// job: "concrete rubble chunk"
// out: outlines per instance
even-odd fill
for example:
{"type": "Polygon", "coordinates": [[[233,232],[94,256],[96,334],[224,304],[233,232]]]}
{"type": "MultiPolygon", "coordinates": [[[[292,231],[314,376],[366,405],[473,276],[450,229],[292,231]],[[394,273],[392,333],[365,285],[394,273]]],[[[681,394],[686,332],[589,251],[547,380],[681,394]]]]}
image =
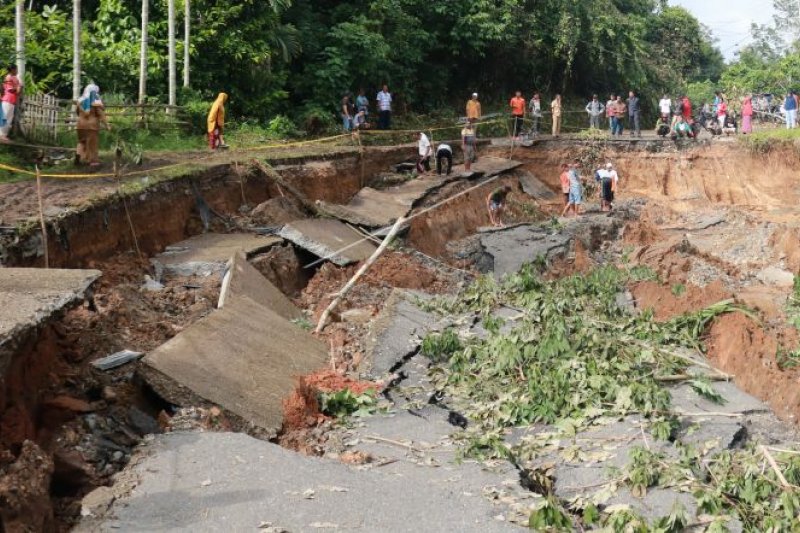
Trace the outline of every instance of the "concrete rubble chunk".
{"type": "Polygon", "coordinates": [[[229,260],[227,278],[221,290],[218,307],[222,308],[226,302],[241,297],[248,297],[257,303],[270,309],[287,320],[291,320],[303,317],[302,313],[288,298],[253,266],[247,260],[243,252],[238,252],[229,260]]]}
{"type": "Polygon", "coordinates": [[[96,270],[45,269],[27,268],[0,268],[0,376],[4,372],[10,361],[15,346],[22,336],[31,332],[66,308],[83,300],[91,285],[101,276],[101,272],[96,270]]]}
{"type": "Polygon", "coordinates": [[[244,295],[228,301],[224,307],[195,323],[145,357],[142,372],[146,380],[157,393],[169,402],[183,406],[197,405],[199,400],[218,405],[227,411],[247,422],[271,432],[277,431],[282,423],[282,402],[294,389],[296,377],[315,371],[327,362],[328,350],[324,344],[276,312],[244,295]]]}
{"type": "Polygon", "coordinates": [[[98,369],[103,371],[113,369],[140,358],[144,353],[130,350],[123,350],[105,357],[97,359],[91,362],[91,365],[98,369]]]}
{"type": "Polygon", "coordinates": [[[770,266],[756,273],[756,278],[766,285],[770,285],[780,287],[792,287],[794,283],[794,274],[791,272],[774,266],[770,266]]]}
{"type": "MultiPolygon", "coordinates": [[[[700,415],[704,412],[716,412],[734,415],[766,412],[770,409],[762,402],[738,388],[733,382],[712,382],[712,387],[720,394],[725,401],[723,404],[717,404],[697,394],[687,383],[670,389],[672,407],[677,412],[689,413],[700,415]]],[[[702,415],[694,421],[703,420],[702,415]]]]}
{"type": "Polygon", "coordinates": [[[286,225],[280,230],[279,235],[284,238],[320,257],[329,257],[332,262],[340,266],[344,266],[365,260],[372,255],[376,248],[375,244],[366,239],[353,229],[338,220],[321,218],[298,220],[286,225]]]}
{"type": "Polygon", "coordinates": [[[253,234],[226,234],[204,233],[167,247],[164,252],[151,259],[156,275],[156,280],[160,280],[164,274],[178,276],[207,276],[223,272],[229,259],[238,252],[243,252],[247,257],[264,251],[282,241],[278,237],[253,234]]]}

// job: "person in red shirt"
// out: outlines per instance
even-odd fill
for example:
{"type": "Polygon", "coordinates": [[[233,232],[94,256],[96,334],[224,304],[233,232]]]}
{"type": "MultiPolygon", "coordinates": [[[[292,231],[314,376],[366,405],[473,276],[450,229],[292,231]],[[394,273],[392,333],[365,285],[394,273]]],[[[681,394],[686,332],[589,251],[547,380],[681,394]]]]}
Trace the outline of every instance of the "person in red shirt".
{"type": "Polygon", "coordinates": [[[8,135],[12,128],[15,110],[22,85],[17,75],[17,66],[12,64],[8,68],[8,73],[4,79],[2,101],[2,110],[3,120],[0,126],[0,141],[8,142],[8,135]]]}
{"type": "Polygon", "coordinates": [[[692,108],[691,103],[688,96],[684,96],[682,100],[682,114],[684,118],[687,122],[691,123],[692,119],[692,108]]]}
{"type": "Polygon", "coordinates": [[[564,199],[564,203],[565,209],[569,202],[569,191],[570,187],[569,176],[569,164],[565,163],[561,165],[561,172],[560,177],[561,188],[564,199]]]}
{"type": "Polygon", "coordinates": [[[522,96],[521,91],[516,91],[515,97],[510,100],[510,105],[512,116],[514,120],[514,132],[513,134],[514,140],[519,140],[519,137],[522,130],[524,116],[526,105],[526,101],[522,96]]]}

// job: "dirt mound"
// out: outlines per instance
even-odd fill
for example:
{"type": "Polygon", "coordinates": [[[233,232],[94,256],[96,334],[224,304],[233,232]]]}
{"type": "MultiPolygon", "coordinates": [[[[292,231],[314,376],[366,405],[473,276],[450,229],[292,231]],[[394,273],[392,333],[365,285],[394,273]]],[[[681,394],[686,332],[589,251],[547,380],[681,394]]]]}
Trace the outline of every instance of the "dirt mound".
{"type": "Polygon", "coordinates": [[[779,367],[776,357],[779,349],[789,349],[797,346],[798,333],[792,329],[778,330],[767,330],[742,313],[731,313],[718,318],[710,328],[706,344],[709,359],[716,367],[735,376],[735,383],[750,394],[763,400],[782,418],[796,423],[800,417],[800,388],[797,383],[800,373],[798,368],[783,370],[779,367]]]}
{"type": "Polygon", "coordinates": [[[48,531],[54,529],[53,514],[50,498],[50,482],[54,467],[52,458],[31,441],[24,441],[19,456],[15,459],[9,452],[0,452],[0,529],[10,532],[17,531],[48,531]]]}
{"type": "Polygon", "coordinates": [[[651,221],[643,219],[629,224],[625,228],[623,241],[628,244],[632,244],[642,246],[652,244],[660,239],[661,233],[655,224],[651,221]]]}
{"type": "Polygon", "coordinates": [[[725,289],[721,282],[717,281],[710,284],[703,288],[692,285],[667,285],[651,281],[634,283],[630,288],[639,309],[652,309],[657,320],[665,321],[682,314],[700,310],[713,304],[732,297],[731,293],[725,289]]]}
{"type": "Polygon", "coordinates": [[[300,219],[305,218],[305,215],[295,202],[286,197],[277,197],[268,200],[260,204],[253,209],[250,214],[252,221],[256,224],[268,225],[281,224],[285,224],[300,219]]]}

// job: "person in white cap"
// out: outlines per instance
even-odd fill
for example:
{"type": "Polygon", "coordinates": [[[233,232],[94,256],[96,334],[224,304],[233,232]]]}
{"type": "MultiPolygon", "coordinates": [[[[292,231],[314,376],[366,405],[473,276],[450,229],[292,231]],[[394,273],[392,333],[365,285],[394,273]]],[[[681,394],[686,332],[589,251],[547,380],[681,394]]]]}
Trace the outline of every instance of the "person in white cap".
{"type": "Polygon", "coordinates": [[[601,190],[601,211],[611,211],[619,178],[618,175],[611,162],[607,162],[604,169],[597,170],[597,174],[600,178],[601,190]]]}
{"type": "Polygon", "coordinates": [[[471,99],[467,101],[466,108],[466,112],[467,122],[474,123],[480,120],[482,115],[481,105],[478,99],[478,93],[473,93],[471,99]]]}

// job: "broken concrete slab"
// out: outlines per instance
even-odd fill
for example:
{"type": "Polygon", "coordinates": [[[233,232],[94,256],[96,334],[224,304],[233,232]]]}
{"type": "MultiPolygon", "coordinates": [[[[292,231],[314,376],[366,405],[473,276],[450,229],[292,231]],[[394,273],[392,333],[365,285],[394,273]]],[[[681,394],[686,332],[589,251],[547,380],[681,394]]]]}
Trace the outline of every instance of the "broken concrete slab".
{"type": "Polygon", "coordinates": [[[693,424],[679,436],[679,440],[684,444],[693,446],[697,449],[702,449],[708,446],[710,454],[709,457],[713,457],[717,453],[724,450],[733,448],[746,437],[747,432],[744,426],[737,422],[729,419],[718,419],[714,420],[705,420],[699,423],[693,424]]]}
{"type": "Polygon", "coordinates": [[[34,330],[67,308],[83,300],[91,285],[102,275],[99,270],[15,268],[0,268],[0,374],[5,371],[16,345],[21,341],[21,337],[34,330]]]}
{"type": "Polygon", "coordinates": [[[423,338],[430,330],[443,329],[443,323],[435,316],[418,308],[413,302],[413,296],[406,291],[395,289],[388,298],[380,314],[373,323],[366,341],[366,359],[370,375],[377,378],[391,371],[398,366],[410,355],[417,351],[423,338]]]}
{"type": "Polygon", "coordinates": [[[257,303],[273,311],[280,316],[288,320],[298,319],[303,316],[302,312],[276,287],[254,267],[248,262],[243,252],[238,252],[229,260],[228,269],[220,293],[218,308],[223,308],[225,304],[241,297],[248,297],[257,303]]]}
{"type": "Polygon", "coordinates": [[[130,493],[114,501],[106,517],[85,517],[75,531],[135,530],[140,531],[240,531],[255,530],[265,521],[287,531],[341,530],[438,532],[447,531],[480,531],[489,533],[519,530],[517,526],[495,517],[507,508],[484,498],[483,487],[497,480],[473,464],[426,468],[402,460],[381,468],[353,467],[337,461],[304,456],[243,434],[231,433],[199,432],[195,433],[176,433],[158,436],[129,469],[140,481],[130,493]]]}
{"type": "Polygon", "coordinates": [[[542,259],[549,261],[566,257],[576,239],[580,241],[586,250],[594,250],[600,242],[613,239],[622,226],[622,219],[604,214],[586,215],[576,218],[562,219],[560,227],[556,228],[540,225],[532,225],[528,224],[505,228],[493,228],[479,234],[484,252],[485,260],[480,262],[499,278],[506,274],[517,272],[523,264],[542,259]]]}
{"type": "Polygon", "coordinates": [[[262,252],[282,241],[279,237],[254,234],[224,234],[204,233],[169,246],[160,254],[151,259],[155,272],[157,281],[165,274],[179,276],[207,276],[223,272],[229,259],[238,252],[242,252],[247,256],[262,252]]]}
{"type": "Polygon", "coordinates": [[[427,195],[453,181],[466,178],[489,177],[509,171],[521,165],[521,162],[492,157],[484,157],[473,165],[470,174],[460,173],[456,166],[450,175],[426,174],[395,187],[379,190],[367,187],[360,190],[347,205],[340,205],[320,203],[322,209],[331,215],[351,223],[372,228],[378,228],[391,225],[399,218],[408,214],[414,206],[427,195]]]}
{"type": "Polygon", "coordinates": [[[535,199],[548,202],[553,201],[562,201],[561,195],[558,194],[531,173],[526,171],[524,172],[519,172],[519,179],[523,192],[524,192],[535,199]]]}
{"type": "Polygon", "coordinates": [[[328,350],[324,344],[274,311],[244,296],[231,300],[221,309],[195,323],[145,357],[141,370],[146,380],[157,393],[171,403],[184,406],[208,403],[216,404],[240,419],[271,432],[277,431],[283,421],[282,401],[294,389],[296,377],[315,371],[327,362],[328,350]]]}
{"type": "Polygon", "coordinates": [[[376,246],[353,229],[338,220],[322,218],[299,220],[286,225],[280,230],[279,235],[284,238],[322,258],[327,258],[334,263],[340,266],[344,266],[365,260],[376,250],[376,246]]]}
{"type": "Polygon", "coordinates": [[[726,402],[722,404],[717,404],[699,395],[687,383],[669,389],[673,409],[678,413],[692,413],[702,419],[702,413],[720,413],[733,415],[768,412],[770,408],[762,402],[738,388],[733,382],[720,381],[712,382],[712,386],[722,397],[726,402]]]}

